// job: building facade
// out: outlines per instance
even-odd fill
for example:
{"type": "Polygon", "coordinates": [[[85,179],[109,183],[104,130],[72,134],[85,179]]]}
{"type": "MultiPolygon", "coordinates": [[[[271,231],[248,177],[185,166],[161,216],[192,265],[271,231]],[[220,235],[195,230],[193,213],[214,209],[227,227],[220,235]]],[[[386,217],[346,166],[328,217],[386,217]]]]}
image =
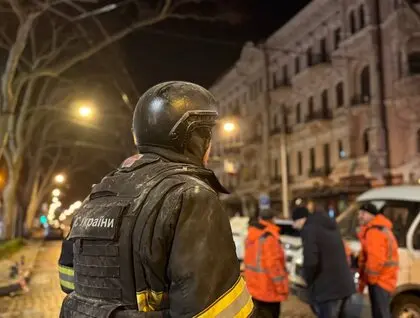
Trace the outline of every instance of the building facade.
{"type": "Polygon", "coordinates": [[[341,211],[352,198],[369,187],[385,184],[415,183],[420,181],[420,17],[420,4],[414,3],[409,7],[404,0],[314,0],[285,25],[261,44],[246,43],[238,60],[210,89],[219,101],[220,124],[215,132],[211,165],[221,180],[233,193],[222,198],[233,212],[254,213],[261,193],[269,194],[274,208],[281,212],[282,196],[282,169],[287,172],[287,187],[289,203],[295,198],[312,198],[341,211]],[[281,156],[282,144],[288,156],[281,156]]]}

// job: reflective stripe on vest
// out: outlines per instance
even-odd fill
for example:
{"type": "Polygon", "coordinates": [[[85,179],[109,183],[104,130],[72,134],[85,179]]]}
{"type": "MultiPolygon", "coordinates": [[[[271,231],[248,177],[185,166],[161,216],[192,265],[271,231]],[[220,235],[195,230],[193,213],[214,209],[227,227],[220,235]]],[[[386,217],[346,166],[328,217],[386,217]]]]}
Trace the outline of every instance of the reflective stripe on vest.
{"type": "Polygon", "coordinates": [[[74,270],[73,268],[62,265],[59,265],[59,273],[60,285],[65,288],[67,289],[74,290],[74,270]]]}
{"type": "Polygon", "coordinates": [[[138,306],[138,310],[141,312],[149,312],[156,311],[158,310],[163,298],[164,294],[163,292],[157,292],[150,290],[144,290],[146,291],[141,291],[136,293],[137,302],[138,306]]]}
{"type": "MultiPolygon", "coordinates": [[[[245,264],[245,269],[256,273],[263,273],[268,274],[268,271],[263,268],[261,260],[262,248],[265,241],[268,235],[264,235],[258,239],[257,253],[256,260],[256,266],[246,265],[245,264]]],[[[277,276],[271,279],[275,282],[279,282],[285,279],[285,276],[281,275],[282,276],[277,276]]]]}
{"type": "Polygon", "coordinates": [[[199,318],[218,318],[229,317],[244,318],[249,317],[253,310],[253,303],[252,299],[247,290],[245,282],[242,277],[239,277],[233,287],[207,308],[203,311],[194,317],[199,318]]]}
{"type": "MultiPolygon", "coordinates": [[[[387,243],[387,261],[384,262],[383,266],[386,267],[394,267],[398,266],[398,262],[393,261],[392,259],[393,253],[392,238],[391,233],[389,229],[385,227],[377,227],[375,226],[370,228],[375,228],[379,230],[385,234],[386,235],[387,243]]],[[[380,272],[369,270],[371,269],[365,268],[365,273],[371,276],[379,276],[380,272]]]]}

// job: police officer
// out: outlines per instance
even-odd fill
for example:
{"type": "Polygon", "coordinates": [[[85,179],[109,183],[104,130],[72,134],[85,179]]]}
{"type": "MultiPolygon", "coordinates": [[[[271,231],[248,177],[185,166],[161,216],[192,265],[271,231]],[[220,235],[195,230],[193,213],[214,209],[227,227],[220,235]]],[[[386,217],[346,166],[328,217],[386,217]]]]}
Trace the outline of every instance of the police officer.
{"type": "Polygon", "coordinates": [[[217,119],[216,102],[212,94],[200,86],[186,82],[165,82],[152,87],[140,98],[135,110],[133,120],[133,135],[140,154],[127,159],[119,168],[106,176],[93,189],[75,216],[70,233],[64,242],[60,262],[60,281],[64,291],[69,292],[62,305],[60,317],[247,317],[252,315],[253,304],[240,273],[228,217],[224,212],[217,193],[226,193],[212,171],[205,168],[209,155],[212,129],[217,119]]]}

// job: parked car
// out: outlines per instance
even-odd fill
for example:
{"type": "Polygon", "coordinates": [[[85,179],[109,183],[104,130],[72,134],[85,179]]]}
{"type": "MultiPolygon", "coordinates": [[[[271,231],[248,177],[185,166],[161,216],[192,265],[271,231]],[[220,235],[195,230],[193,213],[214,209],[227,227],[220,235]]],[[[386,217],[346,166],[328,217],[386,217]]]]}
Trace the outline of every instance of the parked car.
{"type": "MultiPolygon", "coordinates": [[[[369,190],[358,197],[355,203],[336,219],[342,235],[355,255],[360,251],[361,247],[357,237],[358,227],[358,213],[360,204],[368,202],[374,204],[393,224],[393,230],[399,245],[399,264],[400,268],[398,278],[397,289],[393,296],[391,304],[392,317],[420,317],[420,193],[420,186],[393,186],[369,190]]],[[[302,248],[292,260],[290,280],[292,285],[292,290],[301,300],[306,301],[306,288],[302,273],[302,248]]],[[[369,301],[365,294],[365,297],[354,297],[354,311],[359,311],[359,317],[370,317],[369,301]]],[[[358,282],[358,274],[355,270],[355,282],[358,282]]]]}
{"type": "Polygon", "coordinates": [[[61,240],[64,238],[64,234],[63,230],[59,228],[55,228],[50,226],[51,227],[46,228],[45,231],[45,240],[61,240]]]}

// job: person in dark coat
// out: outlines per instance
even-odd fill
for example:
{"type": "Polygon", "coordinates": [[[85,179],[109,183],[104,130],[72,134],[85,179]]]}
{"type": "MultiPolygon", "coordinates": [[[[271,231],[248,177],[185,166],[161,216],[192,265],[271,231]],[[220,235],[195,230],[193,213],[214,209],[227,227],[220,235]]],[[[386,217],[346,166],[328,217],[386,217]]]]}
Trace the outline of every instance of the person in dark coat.
{"type": "Polygon", "coordinates": [[[322,212],[318,212],[310,213],[306,207],[298,207],[293,212],[292,216],[295,228],[301,231],[304,258],[303,265],[304,278],[307,284],[310,297],[317,312],[318,317],[323,318],[344,317],[344,312],[345,306],[349,299],[356,291],[352,273],[347,260],[345,249],[339,230],[335,221],[322,212]]]}

